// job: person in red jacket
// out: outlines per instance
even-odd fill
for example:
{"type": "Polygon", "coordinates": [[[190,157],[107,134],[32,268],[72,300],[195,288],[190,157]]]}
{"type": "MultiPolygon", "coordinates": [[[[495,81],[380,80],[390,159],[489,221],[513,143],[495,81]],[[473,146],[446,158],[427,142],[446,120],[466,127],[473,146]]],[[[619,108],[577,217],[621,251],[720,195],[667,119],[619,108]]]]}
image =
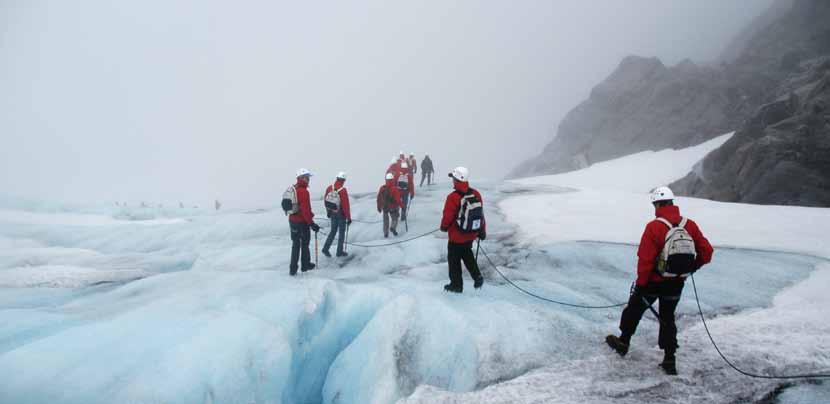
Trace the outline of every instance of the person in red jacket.
{"type": "Polygon", "coordinates": [[[351,219],[348,192],[344,185],[346,178],[346,172],[340,172],[337,176],[334,184],[327,187],[323,198],[326,209],[331,222],[331,228],[323,247],[322,251],[325,256],[331,257],[329,250],[336,233],[338,236],[338,240],[336,256],[341,257],[349,255],[344,250],[345,234],[346,226],[350,225],[352,221],[351,219]]]}
{"type": "Polygon", "coordinates": [[[397,158],[393,157],[393,158],[386,172],[387,174],[392,173],[396,179],[401,169],[401,160],[397,158]]]}
{"type": "Polygon", "coordinates": [[[384,237],[388,238],[389,232],[396,236],[398,235],[396,228],[397,226],[400,209],[403,205],[399,191],[395,183],[395,176],[391,173],[387,173],[385,179],[385,184],[380,187],[377,196],[377,211],[383,215],[383,229],[384,237]]]}
{"type": "Polygon", "coordinates": [[[408,162],[411,172],[413,175],[417,174],[418,170],[417,161],[414,155],[414,153],[410,153],[409,155],[408,162]]]}
{"type": "MultiPolygon", "coordinates": [[[[631,289],[629,301],[622,313],[620,324],[621,336],[607,335],[606,343],[622,356],[628,352],[630,341],[643,315],[655,301],[659,299],[659,316],[660,326],[658,340],[659,347],[664,350],[664,360],[660,365],[667,374],[673,375],[677,374],[675,353],[677,348],[677,328],[675,322],[675,312],[681,296],[685,281],[685,276],[663,276],[657,270],[658,258],[661,254],[670,229],[668,223],[673,227],[677,227],[684,222],[678,207],[673,204],[674,194],[668,187],[659,187],[652,191],[651,200],[654,207],[656,219],[648,223],[641,238],[638,253],[637,278],[631,289]]],[[[686,219],[684,228],[692,239],[696,255],[691,267],[695,271],[710,262],[713,254],[713,248],[694,221],[686,219]]]]}
{"type": "Polygon", "coordinates": [[[397,185],[402,199],[401,220],[405,221],[407,220],[408,206],[411,200],[415,195],[414,177],[407,161],[403,160],[400,164],[400,168],[396,177],[397,185]]]}
{"type": "Polygon", "coordinates": [[[444,286],[445,291],[463,293],[463,283],[461,265],[462,260],[474,282],[476,290],[482,286],[484,280],[482,276],[472,249],[472,245],[476,238],[482,240],[486,239],[486,224],[483,213],[483,201],[479,192],[468,185],[468,170],[464,167],[457,167],[448,176],[453,179],[454,191],[447,196],[440,225],[440,230],[448,233],[448,252],[447,257],[450,283],[444,286]],[[475,217],[469,214],[465,215],[462,211],[462,202],[465,198],[478,204],[476,209],[473,204],[467,204],[468,211],[476,215],[475,217]]]}
{"type": "Polygon", "coordinates": [[[297,171],[297,181],[294,186],[296,194],[297,203],[299,206],[298,212],[293,214],[289,215],[289,223],[291,232],[292,248],[289,275],[296,275],[301,254],[301,270],[304,272],[315,268],[315,264],[311,263],[309,246],[310,240],[310,230],[313,230],[315,233],[319,231],[319,227],[313,220],[314,215],[311,209],[309,193],[307,189],[312,175],[308,170],[302,168],[297,171]]]}

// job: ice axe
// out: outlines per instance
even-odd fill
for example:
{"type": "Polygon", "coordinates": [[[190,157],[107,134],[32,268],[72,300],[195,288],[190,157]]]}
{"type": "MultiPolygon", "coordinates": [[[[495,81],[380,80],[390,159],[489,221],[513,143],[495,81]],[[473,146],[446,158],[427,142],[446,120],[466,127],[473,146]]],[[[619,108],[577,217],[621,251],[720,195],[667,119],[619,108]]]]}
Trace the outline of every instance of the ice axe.
{"type": "Polygon", "coordinates": [[[316,231],[314,232],[315,236],[315,267],[318,266],[318,260],[319,256],[318,247],[318,232],[316,231]]]}

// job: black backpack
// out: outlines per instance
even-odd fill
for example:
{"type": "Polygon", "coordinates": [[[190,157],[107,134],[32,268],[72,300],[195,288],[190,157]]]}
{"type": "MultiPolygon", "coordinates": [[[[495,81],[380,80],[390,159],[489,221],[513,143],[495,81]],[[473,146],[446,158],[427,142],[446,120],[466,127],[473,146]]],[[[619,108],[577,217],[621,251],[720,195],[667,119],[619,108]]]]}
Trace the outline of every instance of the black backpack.
{"type": "Polygon", "coordinates": [[[456,219],[456,223],[460,231],[464,233],[476,233],[481,230],[481,226],[484,220],[483,205],[471,187],[466,194],[456,190],[461,195],[460,205],[456,219]]]}

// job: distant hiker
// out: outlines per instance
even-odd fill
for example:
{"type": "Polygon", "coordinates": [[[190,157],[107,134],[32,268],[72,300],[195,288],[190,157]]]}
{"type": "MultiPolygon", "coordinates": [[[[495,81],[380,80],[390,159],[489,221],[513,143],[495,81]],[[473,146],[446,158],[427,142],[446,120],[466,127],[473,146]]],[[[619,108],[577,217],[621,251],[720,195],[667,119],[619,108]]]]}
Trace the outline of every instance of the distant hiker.
{"type": "Polygon", "coordinates": [[[468,170],[464,167],[457,167],[449,175],[453,180],[454,191],[447,196],[443,211],[443,215],[440,226],[440,230],[448,233],[449,238],[447,258],[448,262],[450,283],[444,286],[445,291],[463,293],[463,283],[461,265],[462,259],[474,282],[474,288],[481,288],[484,280],[481,274],[472,250],[473,241],[477,238],[481,240],[486,240],[486,225],[483,210],[483,201],[479,192],[468,185],[468,170]]]}
{"type": "Polygon", "coordinates": [[[407,162],[405,160],[400,163],[400,169],[398,172],[396,179],[396,183],[401,195],[402,205],[401,216],[401,220],[405,221],[407,220],[408,206],[411,200],[415,195],[415,188],[413,175],[407,162]]]}
{"type": "Polygon", "coordinates": [[[418,170],[417,161],[414,155],[414,153],[410,153],[408,158],[407,161],[409,165],[411,171],[413,175],[417,174],[418,170]]]}
{"type": "Polygon", "coordinates": [[[393,157],[389,166],[386,171],[387,174],[392,173],[396,178],[401,168],[400,166],[401,162],[397,157],[393,157]]]}
{"type": "Polygon", "coordinates": [[[398,223],[399,214],[400,210],[403,205],[399,191],[395,182],[395,176],[391,173],[387,173],[385,179],[385,184],[380,187],[377,196],[377,211],[383,215],[383,233],[385,238],[388,238],[389,232],[396,236],[398,235],[396,228],[398,223]]]}
{"type": "Polygon", "coordinates": [[[432,185],[432,178],[434,171],[433,163],[429,156],[425,154],[425,156],[421,163],[421,174],[422,178],[421,179],[420,186],[423,186],[424,180],[426,177],[428,185],[432,185]]]}
{"type": "Polygon", "coordinates": [[[221,209],[222,204],[217,200],[215,200],[215,210],[217,210],[217,211],[221,209]]]}
{"type": "Polygon", "coordinates": [[[292,276],[296,274],[298,267],[298,262],[301,254],[301,265],[300,269],[304,272],[315,268],[315,264],[311,263],[309,246],[310,240],[310,229],[317,233],[320,228],[313,220],[314,215],[311,209],[308,187],[312,173],[306,169],[302,168],[297,171],[296,183],[288,188],[283,195],[282,208],[289,216],[289,222],[291,233],[292,247],[289,272],[292,276]]]}
{"type": "Polygon", "coordinates": [[[713,249],[695,222],[680,215],[679,207],[673,205],[674,193],[667,187],[659,187],[652,191],[650,198],[655,210],[656,219],[648,223],[641,238],[638,253],[637,278],[631,289],[629,301],[622,313],[620,324],[621,336],[610,335],[606,336],[606,343],[622,356],[628,352],[630,341],[645,311],[649,309],[654,302],[659,299],[659,320],[660,324],[658,340],[659,347],[664,350],[664,359],[660,365],[668,375],[677,375],[675,354],[677,347],[677,330],[675,322],[675,312],[681,296],[686,277],[711,261],[713,249]]]}
{"type": "Polygon", "coordinates": [[[182,202],[179,202],[179,206],[180,208],[184,208],[184,206],[182,202]]]}
{"type": "Polygon", "coordinates": [[[352,223],[351,219],[348,192],[344,185],[346,178],[346,172],[339,172],[333,185],[329,185],[326,190],[323,198],[327,213],[331,221],[331,228],[323,247],[322,251],[325,256],[331,257],[329,250],[336,233],[338,236],[336,256],[340,257],[349,255],[344,250],[345,235],[346,227],[352,223]]]}

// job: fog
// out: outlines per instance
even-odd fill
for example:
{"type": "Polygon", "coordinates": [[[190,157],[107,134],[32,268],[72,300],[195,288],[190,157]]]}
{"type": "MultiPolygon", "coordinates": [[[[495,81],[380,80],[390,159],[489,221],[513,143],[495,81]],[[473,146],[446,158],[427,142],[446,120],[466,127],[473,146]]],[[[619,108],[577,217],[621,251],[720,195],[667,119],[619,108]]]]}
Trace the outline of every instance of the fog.
{"type": "Polygon", "coordinates": [[[554,135],[558,121],[628,54],[659,57],[669,65],[688,57],[698,62],[712,61],[735,34],[773,0],[745,1],[465,1],[243,2],[209,1],[0,1],[0,194],[47,200],[98,203],[131,202],[206,204],[217,198],[230,207],[274,205],[300,166],[315,172],[312,184],[316,193],[341,170],[347,171],[352,192],[376,190],[391,159],[399,151],[414,152],[419,162],[426,151],[433,157],[440,178],[456,164],[470,167],[472,180],[499,178],[518,163],[538,152],[554,135]]]}

